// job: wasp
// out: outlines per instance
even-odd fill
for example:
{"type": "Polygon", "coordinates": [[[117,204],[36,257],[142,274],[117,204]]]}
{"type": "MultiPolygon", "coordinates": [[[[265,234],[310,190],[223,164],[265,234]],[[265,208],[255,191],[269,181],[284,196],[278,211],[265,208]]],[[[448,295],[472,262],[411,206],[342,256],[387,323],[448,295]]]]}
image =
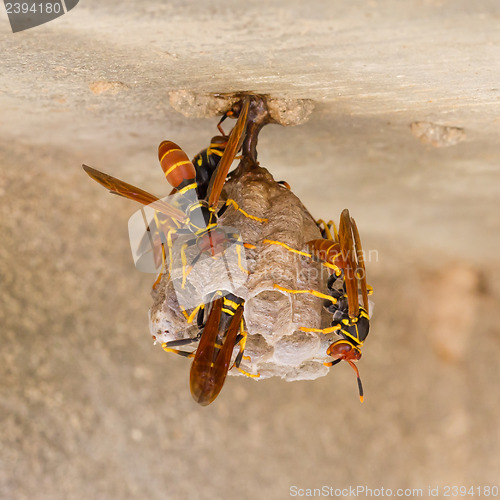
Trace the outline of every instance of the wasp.
{"type": "MultiPolygon", "coordinates": [[[[201,253],[207,253],[214,257],[223,252],[226,241],[236,238],[217,227],[219,218],[230,205],[250,219],[264,222],[268,220],[250,215],[243,211],[234,200],[229,199],[217,210],[219,199],[231,164],[244,139],[250,100],[244,100],[235,114],[233,110],[225,114],[219,124],[228,116],[237,116],[237,122],[231,133],[220,142],[213,140],[209,148],[194,158],[197,169],[178,145],[170,141],[163,141],[158,148],[159,161],[167,180],[177,195],[177,205],[172,204],[150,193],[91,167],[83,165],[85,172],[111,192],[153,207],[157,214],[155,225],[147,230],[157,235],[155,242],[161,241],[162,258],[165,262],[165,243],[170,251],[173,237],[182,234],[193,234],[192,242],[197,245],[201,253]],[[200,198],[197,193],[199,174],[207,174],[199,181],[205,190],[205,196],[200,198]],[[215,142],[222,155],[215,154],[215,142]],[[196,162],[198,157],[202,159],[201,163],[196,162]]],[[[221,296],[211,297],[212,305],[199,305],[197,322],[200,332],[196,338],[169,342],[162,345],[165,350],[194,357],[190,377],[191,391],[195,400],[202,405],[208,405],[216,398],[223,386],[229,367],[234,347],[240,343],[240,351],[234,363],[239,369],[246,341],[246,334],[243,327],[243,314],[244,300],[232,294],[216,293],[221,296]],[[198,340],[198,345],[194,354],[176,351],[173,347],[198,340]],[[207,320],[203,322],[205,311],[210,308],[207,320]]],[[[196,310],[190,316],[183,310],[187,319],[191,322],[196,310]]],[[[256,248],[245,243],[244,248],[256,248]]],[[[249,376],[258,376],[242,371],[249,376]]],[[[154,286],[158,283],[160,275],[154,286]]]]}
{"type": "Polygon", "coordinates": [[[190,372],[190,388],[193,399],[202,406],[208,405],[216,399],[224,385],[227,374],[231,366],[231,361],[234,348],[239,344],[239,351],[235,359],[234,364],[241,372],[250,377],[259,377],[259,374],[251,374],[240,368],[246,342],[247,335],[244,329],[243,312],[244,300],[230,293],[217,297],[221,292],[217,292],[208,303],[210,308],[206,322],[202,321],[207,308],[204,304],[198,308],[197,323],[200,330],[196,337],[162,343],[162,348],[167,352],[171,352],[193,359],[190,372]],[[183,351],[175,348],[198,341],[197,347],[193,352],[183,351]]]}
{"type": "Polygon", "coordinates": [[[326,353],[334,359],[325,366],[332,366],[343,360],[349,363],[356,373],[360,400],[363,401],[364,396],[363,389],[358,369],[354,363],[362,357],[361,348],[369,332],[370,325],[368,296],[372,293],[372,289],[367,285],[365,263],[359,234],[355,221],[350,215],[348,210],[344,209],[341,215],[338,233],[333,222],[326,224],[322,221],[318,222],[323,238],[310,241],[306,244],[310,253],[296,250],[280,242],[264,240],[264,243],[280,245],[293,252],[319,261],[328,268],[331,274],[327,284],[328,294],[324,294],[315,290],[291,290],[275,285],[277,289],[293,294],[308,293],[325,300],[324,306],[332,315],[332,321],[331,326],[325,329],[316,329],[301,327],[302,331],[328,334],[334,332],[342,338],[330,344],[326,353]],[[359,302],[359,292],[361,292],[362,307],[359,302]]]}
{"type": "MultiPolygon", "coordinates": [[[[86,165],[82,166],[89,176],[112,192],[152,207],[161,216],[155,216],[154,223],[148,226],[148,236],[153,235],[153,250],[157,267],[162,259],[164,264],[166,259],[165,247],[169,250],[170,268],[172,264],[172,241],[175,236],[192,233],[193,237],[185,246],[197,245],[200,251],[190,264],[191,269],[203,252],[214,257],[224,252],[228,242],[241,243],[236,235],[228,234],[222,229],[217,228],[218,220],[230,205],[248,218],[262,222],[268,220],[247,214],[234,200],[229,199],[217,210],[217,205],[231,164],[243,141],[247,120],[249,100],[245,100],[241,107],[236,124],[225,143],[223,152],[206,186],[206,194],[204,198],[199,199],[196,192],[198,185],[196,178],[197,170],[184,151],[176,144],[170,141],[163,141],[158,148],[158,159],[167,180],[177,193],[176,206],[141,189],[86,165]]],[[[184,279],[189,270],[183,261],[184,279]]],[[[198,172],[207,172],[207,168],[198,168],[198,172]]],[[[254,248],[253,245],[243,244],[244,248],[254,248]]],[[[215,153],[209,155],[210,159],[215,153]]]]}

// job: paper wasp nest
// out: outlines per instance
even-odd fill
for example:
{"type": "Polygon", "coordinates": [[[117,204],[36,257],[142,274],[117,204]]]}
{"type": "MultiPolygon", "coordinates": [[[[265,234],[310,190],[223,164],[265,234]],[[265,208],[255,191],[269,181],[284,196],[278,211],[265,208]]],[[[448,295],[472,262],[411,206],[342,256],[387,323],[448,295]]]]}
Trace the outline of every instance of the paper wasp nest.
{"type": "MultiPolygon", "coordinates": [[[[299,290],[312,289],[325,292],[326,273],[321,265],[306,257],[301,257],[279,245],[267,243],[263,240],[279,241],[295,249],[303,250],[306,242],[321,236],[313,218],[295,195],[285,187],[277,183],[267,170],[259,167],[244,172],[240,166],[232,173],[223,190],[222,197],[235,200],[243,210],[254,216],[269,219],[266,223],[251,220],[230,206],[219,220],[219,226],[232,227],[239,229],[243,242],[255,245],[256,249],[246,249],[246,263],[249,273],[245,288],[239,295],[245,300],[244,309],[245,330],[249,333],[244,355],[251,357],[242,362],[241,368],[251,373],[260,373],[260,379],[279,376],[289,381],[311,379],[326,375],[329,370],[322,363],[329,360],[326,351],[334,336],[300,331],[299,327],[322,328],[329,326],[328,315],[323,313],[322,300],[309,294],[291,294],[274,289],[275,283],[287,289],[299,290]]],[[[195,318],[190,325],[180,309],[173,285],[166,274],[153,292],[154,303],[150,312],[150,330],[158,342],[194,337],[198,334],[195,318]]],[[[216,276],[211,285],[214,292],[220,285],[216,276]]],[[[228,373],[242,375],[239,371],[233,369],[228,373]]],[[[211,265],[216,265],[216,259],[212,259],[211,265]]],[[[232,356],[239,351],[237,346],[232,356]]]]}

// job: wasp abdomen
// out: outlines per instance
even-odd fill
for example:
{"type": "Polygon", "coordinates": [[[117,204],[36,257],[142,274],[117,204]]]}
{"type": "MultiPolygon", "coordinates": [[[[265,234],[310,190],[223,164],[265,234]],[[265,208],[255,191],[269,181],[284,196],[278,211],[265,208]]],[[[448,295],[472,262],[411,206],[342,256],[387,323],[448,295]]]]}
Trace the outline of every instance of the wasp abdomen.
{"type": "Polygon", "coordinates": [[[321,239],[317,239],[308,242],[307,244],[311,252],[316,258],[341,268],[343,267],[343,262],[342,255],[340,249],[339,243],[335,242],[331,240],[321,239]]]}
{"type": "Polygon", "coordinates": [[[196,171],[194,166],[185,153],[178,145],[170,141],[163,141],[158,148],[158,155],[161,167],[165,174],[167,180],[175,189],[181,189],[186,186],[194,183],[196,178],[196,171]]]}

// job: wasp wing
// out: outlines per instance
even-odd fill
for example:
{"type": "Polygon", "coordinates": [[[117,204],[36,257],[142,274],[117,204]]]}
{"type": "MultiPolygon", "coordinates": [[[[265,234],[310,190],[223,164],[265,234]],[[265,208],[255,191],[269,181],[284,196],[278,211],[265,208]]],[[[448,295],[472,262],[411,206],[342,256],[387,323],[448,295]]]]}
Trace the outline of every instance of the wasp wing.
{"type": "Polygon", "coordinates": [[[357,265],[356,255],[354,249],[352,224],[348,209],[344,209],[341,214],[339,229],[339,236],[341,252],[344,263],[344,277],[346,285],[346,290],[349,306],[349,316],[352,318],[357,318],[359,311],[358,284],[356,275],[357,265]]]}
{"type": "Polygon", "coordinates": [[[207,192],[208,198],[209,207],[216,207],[218,202],[230,168],[236,154],[241,147],[244,137],[244,133],[246,129],[249,106],[250,102],[247,97],[240,112],[237,122],[230,135],[222,157],[210,181],[207,192]]]}
{"type": "Polygon", "coordinates": [[[357,265],[356,274],[360,284],[362,294],[363,304],[364,309],[369,312],[368,291],[366,279],[366,271],[363,251],[359,234],[354,218],[350,217],[355,246],[357,261],[357,265]]]}
{"type": "Polygon", "coordinates": [[[212,303],[212,308],[201,336],[191,368],[190,377],[190,387],[193,398],[201,405],[206,406],[215,400],[223,387],[230,365],[232,355],[238,333],[243,311],[243,306],[238,307],[231,319],[226,331],[221,318],[224,298],[219,298],[212,303]],[[223,345],[217,345],[218,339],[223,345]]]}
{"type": "Polygon", "coordinates": [[[191,366],[190,375],[190,387],[193,398],[200,404],[204,406],[210,404],[213,400],[212,395],[217,381],[213,380],[213,362],[218,348],[216,344],[222,310],[223,298],[221,297],[213,302],[207,321],[204,328],[191,366]]]}
{"type": "Polygon", "coordinates": [[[125,197],[143,204],[151,206],[151,208],[175,219],[180,222],[184,221],[186,217],[182,211],[153,195],[141,189],[102,172],[86,165],[82,165],[86,173],[93,179],[111,192],[125,197]]]}

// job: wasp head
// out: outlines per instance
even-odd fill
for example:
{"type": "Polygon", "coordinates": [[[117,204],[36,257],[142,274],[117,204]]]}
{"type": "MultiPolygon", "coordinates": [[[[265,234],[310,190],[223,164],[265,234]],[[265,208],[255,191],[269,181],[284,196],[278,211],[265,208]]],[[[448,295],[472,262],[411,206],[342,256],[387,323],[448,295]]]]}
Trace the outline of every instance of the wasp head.
{"type": "Polygon", "coordinates": [[[344,360],[348,362],[354,370],[357,376],[358,387],[360,400],[363,403],[363,389],[358,369],[354,363],[360,359],[362,355],[360,349],[351,342],[347,340],[339,340],[330,345],[330,346],[327,350],[327,354],[333,357],[335,361],[327,364],[332,365],[344,360]]]}

